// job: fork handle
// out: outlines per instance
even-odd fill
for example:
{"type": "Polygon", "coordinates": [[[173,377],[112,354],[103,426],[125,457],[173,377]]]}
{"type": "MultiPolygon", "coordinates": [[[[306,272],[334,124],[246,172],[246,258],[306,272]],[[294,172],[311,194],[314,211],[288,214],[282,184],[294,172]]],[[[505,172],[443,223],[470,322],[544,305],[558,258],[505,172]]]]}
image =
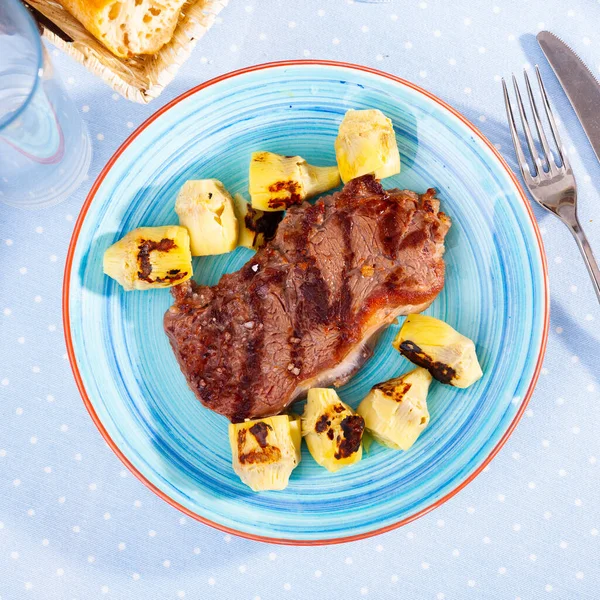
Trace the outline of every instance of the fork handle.
{"type": "Polygon", "coordinates": [[[575,218],[573,221],[567,222],[580,250],[589,273],[599,302],[600,302],[600,269],[593,254],[591,247],[583,230],[578,220],[575,218]]]}

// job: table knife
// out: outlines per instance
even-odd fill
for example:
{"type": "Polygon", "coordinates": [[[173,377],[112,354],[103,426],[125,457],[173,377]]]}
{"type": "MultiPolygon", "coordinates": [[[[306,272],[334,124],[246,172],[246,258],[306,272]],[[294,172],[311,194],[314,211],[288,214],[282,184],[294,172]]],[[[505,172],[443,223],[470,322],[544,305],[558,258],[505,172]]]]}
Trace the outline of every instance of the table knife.
{"type": "Polygon", "coordinates": [[[600,85],[590,70],[574,51],[553,33],[547,31],[543,31],[537,34],[537,39],[546,57],[554,71],[576,113],[598,159],[600,162],[600,85]]]}

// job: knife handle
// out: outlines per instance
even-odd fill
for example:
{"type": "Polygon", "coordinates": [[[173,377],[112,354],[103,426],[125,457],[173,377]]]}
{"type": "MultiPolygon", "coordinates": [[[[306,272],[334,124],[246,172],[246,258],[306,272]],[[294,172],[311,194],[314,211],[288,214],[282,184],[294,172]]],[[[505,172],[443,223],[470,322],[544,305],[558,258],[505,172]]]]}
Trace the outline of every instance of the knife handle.
{"type": "Polygon", "coordinates": [[[600,302],[600,269],[593,254],[591,247],[583,230],[576,217],[572,222],[567,222],[580,250],[589,273],[599,302],[600,302]]]}

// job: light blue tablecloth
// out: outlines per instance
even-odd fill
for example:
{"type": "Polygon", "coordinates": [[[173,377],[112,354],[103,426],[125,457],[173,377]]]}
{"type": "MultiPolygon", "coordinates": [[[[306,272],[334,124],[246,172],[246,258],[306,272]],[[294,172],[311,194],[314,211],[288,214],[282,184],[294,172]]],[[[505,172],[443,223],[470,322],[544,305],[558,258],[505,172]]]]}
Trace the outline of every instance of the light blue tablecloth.
{"type": "Polygon", "coordinates": [[[544,27],[557,33],[576,49],[596,74],[600,74],[600,4],[589,0],[490,0],[474,2],[398,0],[385,4],[354,4],[345,0],[233,0],[217,24],[202,41],[169,88],[150,107],[129,103],[56,49],[51,56],[90,129],[95,151],[89,179],[69,201],[48,210],[24,212],[0,206],[0,591],[1,600],[173,599],[178,598],[243,600],[387,598],[424,599],[600,598],[600,426],[600,310],[573,239],[561,223],[536,208],[548,254],[552,299],[551,333],[544,369],[527,413],[508,443],[486,471],[448,503],[414,523],[383,536],[340,546],[301,548],[271,546],[225,535],[181,515],[133,478],[103,441],[79,398],[66,357],[61,322],[61,283],[67,246],[75,220],[92,180],[129,133],[168,100],[206,79],[246,65],[280,59],[312,57],[361,63],[386,70],[422,85],[466,114],[500,149],[511,165],[515,165],[501,97],[500,78],[539,62],[562,127],[580,189],[580,216],[596,253],[600,258],[600,167],[566,99],[537,46],[534,34],[544,27]]]}

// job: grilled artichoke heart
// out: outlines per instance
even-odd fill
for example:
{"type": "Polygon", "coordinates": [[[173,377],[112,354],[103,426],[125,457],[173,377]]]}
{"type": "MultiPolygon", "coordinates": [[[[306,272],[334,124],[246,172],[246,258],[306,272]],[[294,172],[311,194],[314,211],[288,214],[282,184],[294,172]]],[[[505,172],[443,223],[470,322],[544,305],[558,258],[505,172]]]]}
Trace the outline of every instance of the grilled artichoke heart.
{"type": "Polygon", "coordinates": [[[180,225],[187,228],[191,242],[191,252],[193,256],[204,256],[221,254],[229,252],[236,248],[238,240],[238,223],[234,211],[233,200],[221,182],[215,179],[204,179],[202,180],[188,180],[182,187],[175,202],[175,210],[179,217],[180,225]]]}
{"type": "Polygon", "coordinates": [[[269,152],[261,151],[252,154],[249,172],[249,191],[253,208],[265,211],[279,211],[284,210],[293,205],[300,204],[306,199],[334,188],[340,184],[340,179],[337,167],[318,167],[310,165],[301,156],[283,156],[269,152]]]}
{"type": "Polygon", "coordinates": [[[428,391],[432,378],[428,371],[422,368],[418,368],[401,376],[374,386],[358,407],[357,413],[364,418],[366,430],[380,443],[394,449],[407,450],[412,446],[429,422],[429,416],[426,399],[428,391]]]}
{"type": "Polygon", "coordinates": [[[309,390],[305,409],[302,418],[302,434],[306,441],[309,450],[315,461],[320,465],[333,472],[360,461],[362,457],[362,437],[364,429],[364,420],[360,415],[356,415],[349,406],[343,403],[333,389],[325,388],[314,388],[309,390]]]}
{"type": "Polygon", "coordinates": [[[284,215],[283,211],[273,212],[266,212],[252,207],[241,194],[235,194],[234,198],[235,206],[235,211],[239,225],[239,231],[238,246],[242,246],[257,250],[274,237],[276,233],[278,224],[282,219],[284,215]]]}
{"type": "Polygon", "coordinates": [[[298,416],[281,415],[257,420],[250,420],[242,423],[229,425],[229,436],[232,453],[232,462],[234,470],[241,480],[254,491],[281,490],[287,487],[290,475],[301,459],[301,433],[300,420],[298,416]]]}
{"type": "Polygon", "coordinates": [[[432,317],[419,314],[408,315],[393,343],[394,347],[413,363],[428,370],[434,378],[443,383],[448,384],[461,388],[466,388],[482,377],[482,371],[478,361],[473,341],[457,332],[449,325],[442,321],[432,317]]]}
{"type": "Polygon", "coordinates": [[[185,228],[177,226],[164,226],[160,227],[144,227],[133,230],[106,250],[103,257],[103,272],[120,283],[126,291],[169,287],[184,282],[192,276],[192,270],[189,235],[185,228]]]}
{"type": "Polygon", "coordinates": [[[376,109],[358,110],[351,110],[346,113],[340,125],[335,144],[336,157],[341,178],[344,183],[357,177],[368,174],[373,174],[378,180],[400,173],[400,157],[392,122],[380,111],[376,109]]]}

